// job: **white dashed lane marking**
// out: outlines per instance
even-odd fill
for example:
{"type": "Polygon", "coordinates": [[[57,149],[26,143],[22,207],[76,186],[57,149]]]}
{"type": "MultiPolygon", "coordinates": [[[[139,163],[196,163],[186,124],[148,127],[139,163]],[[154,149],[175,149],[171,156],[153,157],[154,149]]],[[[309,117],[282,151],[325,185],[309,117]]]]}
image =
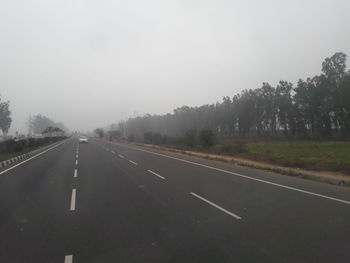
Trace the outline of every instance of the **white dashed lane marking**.
{"type": "Polygon", "coordinates": [[[135,165],[139,165],[137,163],[131,160],[129,160],[129,162],[135,165]]]}
{"type": "Polygon", "coordinates": [[[73,255],[66,255],[65,258],[64,263],[72,263],[73,261],[73,255]]]}
{"type": "Polygon", "coordinates": [[[271,181],[260,179],[234,172],[222,169],[207,165],[187,160],[167,155],[150,151],[132,147],[124,146],[124,147],[138,151],[140,151],[167,158],[175,160],[194,165],[213,170],[221,172],[250,180],[266,184],[275,186],[281,188],[290,190],[302,193],[309,195],[318,197],[338,202],[345,204],[350,205],[350,201],[337,198],[309,191],[303,190],[298,188],[292,187],[286,185],[275,183],[271,181]]]}
{"type": "Polygon", "coordinates": [[[71,200],[70,211],[74,211],[76,206],[76,190],[75,188],[73,189],[72,190],[71,200]]]}
{"type": "Polygon", "coordinates": [[[164,180],[166,178],[150,170],[147,171],[154,175],[164,180]]]}
{"type": "Polygon", "coordinates": [[[200,196],[192,192],[190,194],[203,201],[218,209],[223,212],[239,220],[242,219],[242,218],[235,214],[223,208],[208,200],[203,197],[200,196]]]}

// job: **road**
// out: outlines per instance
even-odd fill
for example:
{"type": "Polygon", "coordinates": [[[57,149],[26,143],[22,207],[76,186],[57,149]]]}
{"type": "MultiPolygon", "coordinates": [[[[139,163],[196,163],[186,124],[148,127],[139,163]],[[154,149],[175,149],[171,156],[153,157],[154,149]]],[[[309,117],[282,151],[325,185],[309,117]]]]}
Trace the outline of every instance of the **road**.
{"type": "Polygon", "coordinates": [[[87,144],[79,144],[77,138],[70,138],[42,154],[7,171],[0,172],[0,263],[35,262],[75,263],[80,262],[263,262],[350,262],[350,189],[231,165],[224,163],[196,158],[173,153],[161,152],[131,145],[117,144],[93,139],[87,144]]]}

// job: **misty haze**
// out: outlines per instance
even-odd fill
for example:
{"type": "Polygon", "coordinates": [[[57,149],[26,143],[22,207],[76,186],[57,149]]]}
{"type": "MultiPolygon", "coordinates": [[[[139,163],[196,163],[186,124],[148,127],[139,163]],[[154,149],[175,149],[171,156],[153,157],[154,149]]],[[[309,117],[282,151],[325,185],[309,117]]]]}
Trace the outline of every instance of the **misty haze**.
{"type": "Polygon", "coordinates": [[[350,72],[348,56],[350,52],[350,2],[345,0],[275,1],[205,1],[72,1],[15,0],[0,2],[0,263],[35,262],[265,262],[350,262],[350,72]]]}

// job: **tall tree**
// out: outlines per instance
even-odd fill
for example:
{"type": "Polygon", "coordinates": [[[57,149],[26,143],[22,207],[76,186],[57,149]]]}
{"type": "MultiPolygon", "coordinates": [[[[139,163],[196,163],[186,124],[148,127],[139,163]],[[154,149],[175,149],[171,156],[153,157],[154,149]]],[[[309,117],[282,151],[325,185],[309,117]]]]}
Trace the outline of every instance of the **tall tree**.
{"type": "Polygon", "coordinates": [[[99,136],[99,138],[103,138],[105,134],[103,129],[101,128],[96,128],[94,131],[95,134],[99,136]]]}
{"type": "Polygon", "coordinates": [[[342,81],[339,86],[339,91],[337,95],[337,103],[338,101],[337,108],[338,116],[340,116],[339,121],[340,122],[341,134],[342,138],[346,139],[350,139],[350,71],[345,74],[345,75],[342,81]]]}
{"type": "Polygon", "coordinates": [[[4,136],[7,134],[9,129],[11,125],[12,120],[10,116],[11,115],[11,111],[9,109],[10,102],[8,101],[1,101],[1,96],[0,98],[0,128],[2,131],[4,136]]]}
{"type": "Polygon", "coordinates": [[[344,118],[346,118],[346,114],[342,105],[341,101],[343,100],[344,92],[346,93],[343,82],[346,75],[346,63],[347,55],[341,52],[338,52],[329,58],[326,58],[322,65],[322,87],[326,93],[326,98],[324,102],[324,106],[328,112],[330,116],[332,124],[332,128],[337,128],[341,130],[344,135],[345,128],[344,125],[345,125],[344,118]]]}
{"type": "Polygon", "coordinates": [[[289,82],[285,81],[280,81],[276,88],[275,95],[275,102],[276,112],[278,119],[278,123],[283,129],[284,135],[287,136],[288,134],[288,130],[292,128],[293,126],[293,103],[292,99],[291,92],[293,88],[293,84],[289,82]]]}
{"type": "Polygon", "coordinates": [[[322,72],[326,77],[329,80],[338,84],[340,83],[346,72],[346,61],[347,57],[346,53],[338,52],[329,58],[326,58],[324,62],[322,64],[322,72]]]}

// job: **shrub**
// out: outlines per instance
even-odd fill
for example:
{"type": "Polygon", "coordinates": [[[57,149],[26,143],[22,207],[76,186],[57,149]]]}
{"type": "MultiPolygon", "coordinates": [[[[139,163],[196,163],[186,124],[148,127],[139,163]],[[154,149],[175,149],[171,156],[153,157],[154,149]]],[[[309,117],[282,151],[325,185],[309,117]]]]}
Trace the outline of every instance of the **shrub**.
{"type": "Polygon", "coordinates": [[[210,147],[214,145],[215,143],[215,137],[214,133],[210,130],[202,130],[199,136],[200,144],[205,147],[210,147]]]}
{"type": "Polygon", "coordinates": [[[240,141],[232,144],[225,144],[221,145],[221,152],[225,153],[226,154],[238,154],[247,153],[248,151],[246,142],[240,141]]]}
{"type": "Polygon", "coordinates": [[[159,133],[156,133],[150,132],[149,131],[144,133],[144,141],[145,143],[160,144],[165,144],[167,141],[167,136],[159,133]]]}
{"type": "Polygon", "coordinates": [[[13,139],[1,142],[0,143],[0,154],[10,154],[23,151],[27,148],[32,148],[36,147],[52,142],[56,142],[65,138],[67,138],[65,136],[61,136],[59,137],[55,137],[35,138],[30,138],[17,141],[13,140],[13,139]]]}
{"type": "Polygon", "coordinates": [[[162,144],[167,144],[168,138],[166,135],[163,135],[162,138],[162,144]]]}
{"type": "Polygon", "coordinates": [[[147,132],[145,132],[144,135],[144,142],[147,143],[152,143],[153,141],[153,133],[149,131],[147,132]]]}
{"type": "Polygon", "coordinates": [[[14,150],[15,152],[19,152],[23,150],[25,148],[26,144],[26,140],[19,140],[21,141],[17,141],[14,146],[14,150]]]}
{"type": "Polygon", "coordinates": [[[28,141],[28,146],[31,147],[35,146],[36,140],[33,138],[29,138],[28,141]]]}
{"type": "Polygon", "coordinates": [[[234,144],[233,149],[233,153],[246,153],[247,151],[247,146],[245,142],[236,142],[238,143],[234,144]]]}
{"type": "Polygon", "coordinates": [[[4,141],[0,143],[0,150],[1,154],[6,154],[10,153],[14,151],[15,141],[13,140],[6,140],[8,141],[4,141]]]}
{"type": "Polygon", "coordinates": [[[186,131],[184,135],[184,141],[186,146],[193,147],[196,145],[196,130],[192,129],[190,129],[186,131]]]}
{"type": "Polygon", "coordinates": [[[230,153],[232,153],[232,146],[229,144],[225,144],[221,145],[221,152],[229,154],[230,153]]]}
{"type": "Polygon", "coordinates": [[[128,136],[128,141],[130,142],[134,142],[135,141],[135,137],[134,134],[132,134],[128,136]]]}
{"type": "Polygon", "coordinates": [[[155,133],[153,134],[153,138],[152,142],[155,144],[162,144],[163,140],[163,136],[159,133],[155,133]]]}

